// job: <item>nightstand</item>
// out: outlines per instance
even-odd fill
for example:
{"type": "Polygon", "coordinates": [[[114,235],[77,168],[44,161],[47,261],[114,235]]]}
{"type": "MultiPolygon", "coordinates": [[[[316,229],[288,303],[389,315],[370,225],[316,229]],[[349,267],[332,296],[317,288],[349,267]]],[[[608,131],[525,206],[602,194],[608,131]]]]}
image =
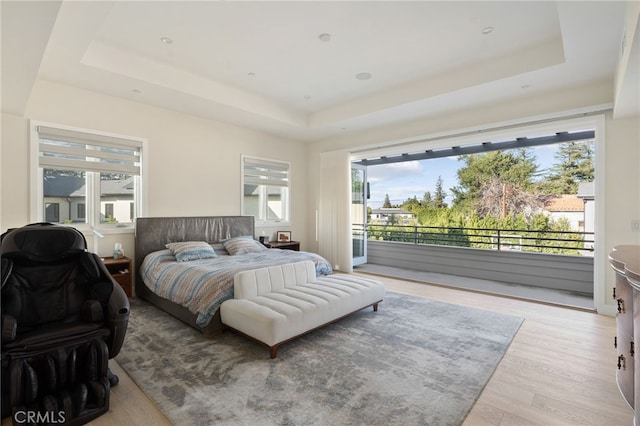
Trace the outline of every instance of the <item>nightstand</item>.
{"type": "Polygon", "coordinates": [[[132,297],[132,287],[131,264],[131,259],[124,257],[115,260],[113,257],[103,257],[103,262],[111,275],[120,285],[123,289],[128,297],[132,297]]]}
{"type": "Polygon", "coordinates": [[[296,251],[300,251],[300,242],[295,241],[283,242],[277,242],[273,241],[275,242],[269,242],[264,244],[266,247],[271,248],[283,249],[296,251]]]}

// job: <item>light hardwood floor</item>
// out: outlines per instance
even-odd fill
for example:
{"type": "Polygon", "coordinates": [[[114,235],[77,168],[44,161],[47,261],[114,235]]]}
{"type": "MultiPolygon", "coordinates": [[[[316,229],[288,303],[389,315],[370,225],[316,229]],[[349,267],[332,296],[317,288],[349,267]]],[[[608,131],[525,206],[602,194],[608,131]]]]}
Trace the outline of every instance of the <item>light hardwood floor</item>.
{"type": "MultiPolygon", "coordinates": [[[[384,282],[387,290],[477,308],[523,317],[525,321],[500,364],[465,421],[463,426],[506,425],[530,425],[551,426],[560,425],[629,426],[633,424],[632,412],[619,393],[615,380],[616,350],[612,347],[615,333],[615,319],[583,311],[512,299],[383,277],[376,277],[384,282]]],[[[111,426],[136,425],[167,425],[171,423],[112,359],[111,367],[121,378],[120,384],[112,389],[110,411],[89,424],[111,426]]],[[[10,425],[9,419],[4,419],[1,426],[10,425]]]]}

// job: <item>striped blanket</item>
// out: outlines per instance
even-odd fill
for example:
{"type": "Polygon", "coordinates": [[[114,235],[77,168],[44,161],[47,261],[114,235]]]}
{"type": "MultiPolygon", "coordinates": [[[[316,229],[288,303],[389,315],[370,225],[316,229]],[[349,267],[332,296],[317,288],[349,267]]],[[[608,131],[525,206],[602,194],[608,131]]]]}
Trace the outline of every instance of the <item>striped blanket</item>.
{"type": "Polygon", "coordinates": [[[314,253],[274,249],[270,249],[259,252],[233,256],[227,255],[221,255],[215,258],[203,259],[184,262],[178,262],[169,250],[161,250],[148,254],[142,263],[140,274],[146,286],[159,296],[186,307],[193,313],[197,314],[197,326],[204,327],[208,324],[223,301],[233,298],[233,283],[235,274],[241,271],[308,260],[313,260],[316,265],[316,275],[328,275],[332,273],[332,267],[324,258],[314,253]]]}

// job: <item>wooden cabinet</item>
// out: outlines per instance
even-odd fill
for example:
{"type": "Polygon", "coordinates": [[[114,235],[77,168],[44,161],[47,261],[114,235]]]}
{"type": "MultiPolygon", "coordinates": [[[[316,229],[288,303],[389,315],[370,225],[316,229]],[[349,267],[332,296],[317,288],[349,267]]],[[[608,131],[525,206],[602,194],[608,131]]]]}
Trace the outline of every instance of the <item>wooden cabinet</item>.
{"type": "Polygon", "coordinates": [[[104,257],[103,261],[107,269],[113,278],[118,282],[125,292],[128,297],[132,297],[132,284],[131,263],[131,259],[124,257],[115,260],[113,257],[104,257]]]}
{"type": "Polygon", "coordinates": [[[616,283],[616,303],[618,311],[616,315],[616,326],[617,370],[617,381],[621,392],[629,404],[633,406],[634,396],[634,359],[632,353],[632,346],[634,342],[634,300],[640,300],[640,298],[634,296],[634,291],[623,276],[617,276],[616,283]]]}
{"type": "Polygon", "coordinates": [[[640,246],[625,245],[615,247],[609,256],[609,261],[616,274],[615,288],[613,294],[617,310],[616,319],[616,336],[614,342],[617,350],[616,377],[619,389],[628,404],[635,410],[635,424],[640,424],[640,410],[636,411],[636,407],[640,407],[640,356],[635,356],[635,342],[640,342],[640,246]]]}
{"type": "Polygon", "coordinates": [[[271,248],[285,249],[287,250],[300,251],[300,243],[296,241],[290,241],[286,242],[269,242],[264,244],[266,247],[271,248]]]}

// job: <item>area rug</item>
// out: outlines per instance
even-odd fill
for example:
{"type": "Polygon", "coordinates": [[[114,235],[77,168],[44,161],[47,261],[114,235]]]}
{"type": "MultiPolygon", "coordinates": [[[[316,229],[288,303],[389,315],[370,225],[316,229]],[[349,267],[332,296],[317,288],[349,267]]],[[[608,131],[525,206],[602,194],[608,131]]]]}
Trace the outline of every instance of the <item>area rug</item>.
{"type": "Polygon", "coordinates": [[[270,359],[267,348],[232,332],[209,339],[173,317],[142,301],[134,298],[125,344],[116,360],[175,425],[458,425],[462,423],[501,360],[522,322],[521,318],[388,292],[377,313],[369,308],[282,346],[276,359],[270,359]]]}

